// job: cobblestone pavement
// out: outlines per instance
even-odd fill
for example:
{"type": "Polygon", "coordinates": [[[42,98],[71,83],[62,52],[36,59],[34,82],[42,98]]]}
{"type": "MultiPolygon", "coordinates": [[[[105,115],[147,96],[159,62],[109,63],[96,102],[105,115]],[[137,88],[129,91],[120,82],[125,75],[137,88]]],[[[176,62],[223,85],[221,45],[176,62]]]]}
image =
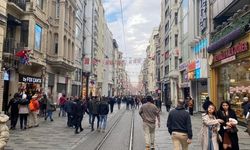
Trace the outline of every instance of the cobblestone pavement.
{"type": "MultiPolygon", "coordinates": [[[[166,112],[165,107],[163,107],[163,111],[161,114],[161,127],[156,129],[156,149],[159,150],[165,150],[167,149],[172,150],[173,148],[171,137],[168,132],[166,125],[168,113],[166,112]]],[[[199,140],[198,141],[199,132],[201,128],[201,114],[199,113],[193,115],[192,118],[192,122],[193,138],[192,143],[189,147],[189,149],[194,150],[201,150],[201,146],[199,140]]],[[[239,140],[240,150],[249,150],[250,148],[250,137],[245,131],[244,133],[245,127],[239,126],[238,125],[239,133],[238,131],[239,140]]]]}
{"type": "MultiPolygon", "coordinates": [[[[28,130],[20,130],[19,127],[19,120],[18,123],[17,130],[11,130],[10,133],[10,139],[8,142],[7,147],[5,147],[5,150],[70,150],[75,147],[75,145],[84,140],[88,135],[94,133],[89,130],[91,129],[88,123],[88,116],[87,114],[84,116],[82,126],[83,124],[84,131],[79,134],[76,135],[73,128],[71,128],[67,127],[66,123],[67,121],[67,117],[58,117],[58,112],[54,112],[53,115],[54,120],[52,123],[48,118],[45,122],[44,118],[40,118],[39,121],[39,127],[27,129],[28,130]]],[[[118,110],[116,104],[114,107],[114,111],[113,113],[108,115],[108,120],[112,118],[115,115],[118,110]]],[[[96,129],[96,125],[95,123],[95,127],[96,129]]]]}
{"type": "MultiPolygon", "coordinates": [[[[91,134],[90,129],[88,122],[88,115],[84,115],[83,123],[84,131],[77,135],[74,134],[74,129],[66,127],[66,117],[58,117],[58,112],[54,112],[54,122],[45,121],[41,117],[39,127],[28,129],[24,131],[18,129],[14,131],[10,131],[10,139],[7,146],[4,150],[70,150],[80,143],[81,143],[91,134]]],[[[172,141],[166,127],[166,122],[168,114],[163,106],[163,111],[161,114],[161,127],[156,129],[156,149],[161,150],[172,149],[172,141]]],[[[189,147],[193,150],[200,150],[201,148],[199,143],[198,138],[199,131],[201,127],[201,114],[195,114],[192,118],[193,139],[193,143],[189,147]]],[[[250,136],[244,132],[245,128],[238,125],[239,131],[238,133],[239,137],[240,150],[249,150],[250,144],[250,136]]],[[[110,120],[116,115],[117,111],[117,107],[115,104],[115,108],[113,113],[109,115],[108,119],[110,120]]]]}

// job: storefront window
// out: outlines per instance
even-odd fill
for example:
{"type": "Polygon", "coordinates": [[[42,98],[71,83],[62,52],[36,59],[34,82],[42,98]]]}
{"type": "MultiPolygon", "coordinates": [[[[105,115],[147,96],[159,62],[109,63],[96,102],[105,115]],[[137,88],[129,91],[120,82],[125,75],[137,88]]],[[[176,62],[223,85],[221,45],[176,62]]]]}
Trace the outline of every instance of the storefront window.
{"type": "Polygon", "coordinates": [[[218,68],[218,99],[219,105],[221,101],[226,100],[230,102],[232,107],[235,111],[237,115],[238,119],[243,121],[244,117],[243,114],[243,110],[241,105],[243,102],[243,97],[249,97],[250,99],[250,58],[245,59],[233,62],[231,62],[218,68]]]}

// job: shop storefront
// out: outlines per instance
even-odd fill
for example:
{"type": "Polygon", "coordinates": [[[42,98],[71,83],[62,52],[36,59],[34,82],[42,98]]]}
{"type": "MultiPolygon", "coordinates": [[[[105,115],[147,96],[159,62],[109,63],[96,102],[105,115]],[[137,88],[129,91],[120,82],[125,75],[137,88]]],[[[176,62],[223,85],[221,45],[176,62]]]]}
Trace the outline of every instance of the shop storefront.
{"type": "Polygon", "coordinates": [[[19,74],[18,90],[19,93],[24,92],[28,94],[40,93],[42,89],[41,84],[42,86],[42,79],[41,77],[37,77],[25,75],[19,74]]]}
{"type": "Polygon", "coordinates": [[[188,64],[187,62],[183,62],[185,63],[181,63],[179,66],[180,76],[180,88],[182,92],[180,93],[183,95],[179,95],[180,98],[187,99],[189,96],[190,98],[190,86],[188,78],[188,64]]]}
{"type": "Polygon", "coordinates": [[[197,111],[204,111],[202,107],[203,104],[205,100],[208,95],[207,76],[207,60],[205,59],[198,59],[191,61],[188,65],[188,79],[190,82],[190,86],[191,90],[190,91],[190,95],[195,101],[194,110],[197,111]]]}
{"type": "Polygon", "coordinates": [[[241,106],[243,102],[243,98],[246,97],[250,98],[250,51],[249,53],[250,32],[244,36],[230,43],[230,46],[225,47],[218,50],[210,54],[209,63],[211,66],[211,73],[212,77],[211,88],[211,94],[212,98],[219,108],[221,101],[229,101],[232,107],[235,111],[237,116],[240,121],[244,121],[243,110],[241,106]]]}

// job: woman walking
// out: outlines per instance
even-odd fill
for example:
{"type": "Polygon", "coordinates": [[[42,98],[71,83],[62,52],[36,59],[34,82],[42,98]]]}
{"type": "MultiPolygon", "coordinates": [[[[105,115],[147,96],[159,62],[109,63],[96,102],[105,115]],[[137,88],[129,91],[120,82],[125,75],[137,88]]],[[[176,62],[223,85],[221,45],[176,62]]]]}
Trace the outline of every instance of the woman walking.
{"type": "Polygon", "coordinates": [[[216,109],[214,105],[212,104],[210,104],[206,112],[202,117],[202,128],[200,132],[201,140],[201,142],[202,150],[219,150],[218,139],[218,131],[220,127],[220,123],[221,123],[225,122],[221,119],[216,119],[215,115],[216,111],[216,109]]]}
{"type": "Polygon", "coordinates": [[[46,99],[46,103],[45,101],[46,105],[46,112],[45,119],[46,121],[49,116],[50,120],[50,121],[54,121],[52,117],[53,113],[53,112],[55,109],[55,107],[53,101],[52,95],[49,93],[47,98],[46,94],[45,96],[44,94],[44,99],[46,99]]]}
{"type": "Polygon", "coordinates": [[[222,144],[220,144],[220,150],[239,150],[238,137],[237,132],[238,130],[236,126],[237,122],[237,118],[235,112],[232,110],[230,105],[228,101],[223,101],[220,106],[220,110],[218,112],[218,118],[223,120],[224,121],[221,125],[219,132],[222,138],[222,144]]]}
{"type": "Polygon", "coordinates": [[[23,93],[22,98],[19,103],[19,110],[20,122],[20,126],[21,130],[23,129],[27,129],[27,119],[29,112],[28,105],[29,103],[29,99],[28,101],[27,96],[28,95],[24,94],[23,93]]]}

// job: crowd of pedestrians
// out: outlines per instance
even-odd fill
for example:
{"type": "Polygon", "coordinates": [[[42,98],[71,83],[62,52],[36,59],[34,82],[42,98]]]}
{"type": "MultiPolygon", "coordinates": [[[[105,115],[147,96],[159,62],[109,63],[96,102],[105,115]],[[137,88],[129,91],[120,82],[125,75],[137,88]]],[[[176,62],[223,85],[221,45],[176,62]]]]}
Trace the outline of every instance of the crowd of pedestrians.
{"type": "MultiPolygon", "coordinates": [[[[116,103],[119,111],[121,108],[121,104],[125,102],[127,110],[134,109],[138,109],[143,122],[143,128],[145,136],[146,150],[153,149],[155,148],[155,130],[157,126],[156,122],[160,128],[160,114],[162,110],[162,102],[159,96],[154,97],[148,96],[144,97],[140,96],[117,96],[109,97],[93,96],[89,98],[68,97],[64,94],[58,98],[59,109],[58,116],[67,118],[67,126],[74,129],[74,133],[77,134],[84,130],[82,123],[85,114],[88,116],[88,121],[91,131],[106,132],[109,113],[113,113],[114,107],[116,103]]],[[[202,124],[199,136],[202,150],[239,150],[239,140],[237,132],[238,131],[237,126],[238,122],[237,117],[229,102],[225,101],[221,102],[219,109],[217,111],[214,104],[210,100],[208,96],[203,104],[203,108],[205,112],[202,116],[202,124]]],[[[35,93],[32,95],[28,95],[24,93],[16,93],[13,98],[9,101],[8,108],[10,116],[10,129],[15,131],[18,120],[19,119],[21,130],[39,126],[38,117],[44,117],[45,122],[49,119],[53,123],[53,113],[56,109],[52,95],[50,93],[44,94],[35,93]]],[[[164,104],[165,104],[168,115],[166,126],[172,138],[174,150],[187,150],[190,143],[192,143],[192,136],[193,138],[191,116],[193,115],[194,99],[190,97],[186,99],[179,99],[176,107],[171,109],[172,101],[169,99],[165,99],[164,104]]],[[[250,101],[246,96],[242,105],[246,119],[247,127],[246,132],[250,133],[250,101]]],[[[0,115],[0,127],[3,120],[0,115]]]]}

